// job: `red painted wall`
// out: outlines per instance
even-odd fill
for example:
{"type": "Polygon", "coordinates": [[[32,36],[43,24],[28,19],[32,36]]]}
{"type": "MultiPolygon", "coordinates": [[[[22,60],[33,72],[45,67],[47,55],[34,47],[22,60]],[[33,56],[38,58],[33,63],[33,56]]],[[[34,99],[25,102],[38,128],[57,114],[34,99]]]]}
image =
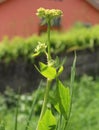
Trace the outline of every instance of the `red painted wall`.
{"type": "Polygon", "coordinates": [[[41,7],[50,8],[58,8],[62,10],[64,14],[62,18],[62,29],[65,30],[71,27],[75,23],[79,21],[85,22],[86,23],[99,24],[99,11],[86,2],[86,0],[7,0],[7,2],[0,4],[0,41],[5,35],[9,35],[7,36],[12,37],[16,35],[26,37],[33,34],[34,33],[38,33],[38,29],[39,21],[38,17],[35,15],[37,8],[41,7]]]}

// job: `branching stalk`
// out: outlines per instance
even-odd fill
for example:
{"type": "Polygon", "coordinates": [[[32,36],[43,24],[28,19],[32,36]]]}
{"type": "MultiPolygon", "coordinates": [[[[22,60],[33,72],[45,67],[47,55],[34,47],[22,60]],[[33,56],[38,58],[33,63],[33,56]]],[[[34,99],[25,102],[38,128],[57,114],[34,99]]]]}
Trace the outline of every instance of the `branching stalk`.
{"type": "Polygon", "coordinates": [[[47,25],[48,23],[48,32],[47,30],[48,34],[48,61],[52,60],[51,59],[51,55],[50,42],[50,20],[49,18],[47,25]]]}
{"type": "MultiPolygon", "coordinates": [[[[42,108],[40,116],[36,130],[38,130],[39,124],[46,111],[47,107],[48,100],[50,87],[51,85],[51,81],[53,80],[47,79],[47,83],[45,91],[44,99],[42,108]]],[[[47,25],[48,23],[48,31],[47,29],[48,35],[48,45],[47,43],[48,51],[48,58],[47,56],[48,66],[49,64],[50,59],[51,61],[51,57],[50,44],[50,20],[49,18],[47,25]]]]}

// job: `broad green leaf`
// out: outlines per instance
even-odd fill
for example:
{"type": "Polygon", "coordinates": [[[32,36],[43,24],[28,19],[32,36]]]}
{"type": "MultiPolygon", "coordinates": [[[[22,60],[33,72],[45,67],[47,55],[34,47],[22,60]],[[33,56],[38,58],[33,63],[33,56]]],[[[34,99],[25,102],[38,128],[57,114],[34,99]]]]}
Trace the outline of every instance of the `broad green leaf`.
{"type": "Polygon", "coordinates": [[[69,88],[64,86],[61,82],[61,81],[58,80],[58,86],[57,93],[59,105],[60,111],[62,115],[63,115],[65,119],[67,119],[69,114],[70,106],[71,101],[70,92],[69,88]]]}
{"type": "Polygon", "coordinates": [[[41,62],[39,63],[40,67],[40,71],[39,72],[45,77],[49,79],[54,79],[56,76],[56,69],[53,67],[47,65],[41,62]]]}
{"type": "Polygon", "coordinates": [[[53,130],[55,130],[56,122],[56,120],[51,111],[52,110],[47,109],[44,115],[39,123],[38,130],[52,130],[53,127],[53,130]]]}

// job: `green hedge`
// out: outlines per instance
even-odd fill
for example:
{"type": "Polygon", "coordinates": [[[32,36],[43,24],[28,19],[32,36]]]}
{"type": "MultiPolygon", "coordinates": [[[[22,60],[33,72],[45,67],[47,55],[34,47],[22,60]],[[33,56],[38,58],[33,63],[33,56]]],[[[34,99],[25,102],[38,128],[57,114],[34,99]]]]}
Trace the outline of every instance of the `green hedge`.
{"type": "MultiPolygon", "coordinates": [[[[91,50],[94,46],[95,45],[99,45],[99,26],[92,26],[94,27],[87,28],[83,27],[77,28],[72,28],[70,31],[66,32],[60,32],[62,33],[56,32],[50,32],[52,33],[51,38],[52,52],[56,53],[56,54],[61,52],[63,51],[67,52],[75,50],[82,50],[87,48],[91,48],[91,50]]],[[[41,36],[34,35],[30,37],[26,38],[18,37],[14,37],[14,38],[10,40],[6,37],[0,42],[0,61],[7,62],[14,60],[21,56],[22,57],[26,60],[31,60],[31,55],[34,51],[35,46],[37,45],[38,41],[42,42],[46,42],[47,40],[47,36],[46,34],[42,34],[41,36]]]]}

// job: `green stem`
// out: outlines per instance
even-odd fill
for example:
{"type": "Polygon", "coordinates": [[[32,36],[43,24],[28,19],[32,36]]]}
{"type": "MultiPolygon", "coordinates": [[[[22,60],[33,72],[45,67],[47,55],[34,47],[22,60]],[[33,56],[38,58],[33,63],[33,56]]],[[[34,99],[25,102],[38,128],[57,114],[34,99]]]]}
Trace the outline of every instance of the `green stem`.
{"type": "Polygon", "coordinates": [[[18,114],[18,100],[17,102],[16,110],[15,121],[15,128],[13,129],[17,130],[18,120],[17,122],[18,114]]]}
{"type": "MultiPolygon", "coordinates": [[[[49,92],[51,84],[51,80],[47,79],[47,85],[45,91],[44,100],[41,112],[39,120],[37,126],[36,130],[38,130],[39,124],[42,118],[45,113],[47,108],[47,104],[49,95],[49,92]]],[[[48,51],[48,56],[47,58],[48,62],[48,66],[49,64],[50,59],[51,61],[51,56],[50,43],[50,18],[49,18],[47,23],[48,25],[48,31],[47,29],[48,37],[48,45],[47,43],[48,51]]]]}
{"type": "MultiPolygon", "coordinates": [[[[49,92],[51,81],[52,80],[47,79],[47,84],[44,97],[44,100],[41,113],[40,118],[40,120],[43,116],[46,110],[46,107],[48,99],[49,92]]],[[[47,29],[48,37],[48,46],[47,44],[48,48],[48,60],[47,58],[48,62],[48,66],[49,64],[50,59],[51,61],[51,57],[50,44],[50,19],[49,17],[47,24],[48,22],[48,31],[47,29]]]]}
{"type": "Polygon", "coordinates": [[[51,81],[49,80],[47,80],[47,84],[45,92],[43,105],[42,107],[41,118],[42,118],[45,113],[48,100],[49,92],[51,81]]]}
{"type": "Polygon", "coordinates": [[[15,125],[14,130],[17,130],[18,128],[18,117],[19,107],[20,95],[20,86],[18,89],[18,96],[16,104],[16,108],[15,119],[15,125]]]}
{"type": "Polygon", "coordinates": [[[47,79],[47,84],[44,97],[44,100],[41,112],[40,116],[36,130],[38,130],[39,123],[41,120],[46,111],[47,106],[46,108],[47,105],[49,93],[51,82],[52,81],[47,79]]]}
{"type": "MultiPolygon", "coordinates": [[[[47,79],[47,84],[44,97],[44,100],[41,113],[40,118],[42,118],[46,110],[46,106],[48,101],[49,91],[51,83],[51,80],[47,79]]],[[[49,64],[50,59],[51,61],[51,57],[50,44],[50,19],[49,17],[47,24],[48,22],[48,31],[47,29],[48,37],[48,46],[47,44],[48,48],[48,66],[49,64]]]]}
{"type": "Polygon", "coordinates": [[[32,116],[34,113],[33,114],[34,107],[36,103],[37,99],[38,98],[40,89],[42,82],[40,82],[40,84],[38,88],[35,96],[33,101],[31,110],[26,124],[25,130],[28,130],[29,128],[30,123],[32,116]]]}
{"type": "Polygon", "coordinates": [[[47,29],[48,37],[48,61],[52,60],[51,59],[51,55],[50,42],[50,18],[48,21],[48,31],[47,29]]]}

